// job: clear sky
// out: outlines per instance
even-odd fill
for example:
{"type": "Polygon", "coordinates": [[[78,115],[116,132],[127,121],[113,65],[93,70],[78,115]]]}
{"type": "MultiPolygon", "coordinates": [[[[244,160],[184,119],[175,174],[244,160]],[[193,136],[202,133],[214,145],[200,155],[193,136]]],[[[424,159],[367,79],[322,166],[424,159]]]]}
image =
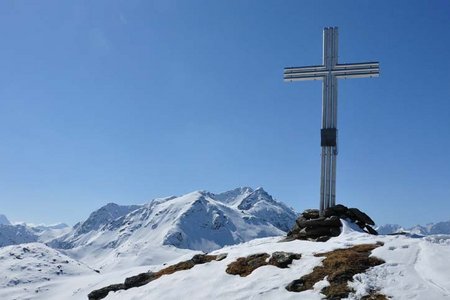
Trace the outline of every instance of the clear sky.
{"type": "Polygon", "coordinates": [[[449,0],[419,1],[317,1],[170,1],[19,1],[5,0],[0,2],[0,211],[12,220],[45,223],[64,221],[71,224],[86,218],[91,211],[109,202],[136,204],[158,197],[181,194],[200,189],[218,192],[241,186],[263,187],[277,199],[285,202],[298,211],[319,206],[321,82],[284,83],[282,77],[283,67],[320,64],[322,60],[322,29],[326,26],[339,26],[339,62],[381,61],[381,78],[339,80],[339,149],[337,183],[337,202],[364,210],[379,223],[399,223],[406,226],[450,219],[450,6],[449,0]]]}

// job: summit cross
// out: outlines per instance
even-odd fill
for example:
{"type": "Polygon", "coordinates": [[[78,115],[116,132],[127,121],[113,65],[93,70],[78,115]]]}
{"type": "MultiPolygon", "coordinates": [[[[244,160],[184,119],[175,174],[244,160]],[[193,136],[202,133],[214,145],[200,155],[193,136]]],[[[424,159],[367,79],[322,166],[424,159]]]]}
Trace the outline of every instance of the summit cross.
{"type": "Polygon", "coordinates": [[[326,27],[323,31],[323,65],[300,67],[289,67],[284,69],[284,81],[323,80],[322,88],[323,92],[322,99],[322,118],[321,141],[322,152],[321,155],[321,174],[320,197],[320,213],[323,215],[324,210],[336,204],[336,161],[338,152],[337,145],[337,78],[354,78],[375,77],[379,76],[379,62],[354,63],[348,64],[338,64],[338,27],[326,27]]]}

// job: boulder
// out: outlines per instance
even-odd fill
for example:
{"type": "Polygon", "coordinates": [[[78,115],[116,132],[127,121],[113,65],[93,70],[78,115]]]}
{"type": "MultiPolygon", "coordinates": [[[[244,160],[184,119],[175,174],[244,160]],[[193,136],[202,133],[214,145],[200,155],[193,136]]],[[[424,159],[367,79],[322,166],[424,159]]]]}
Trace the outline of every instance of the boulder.
{"type": "Polygon", "coordinates": [[[339,204],[336,205],[328,208],[324,211],[324,216],[328,217],[331,216],[337,216],[339,217],[345,215],[348,210],[348,209],[346,206],[339,204]]]}
{"type": "Polygon", "coordinates": [[[276,266],[280,268],[286,268],[291,264],[293,260],[297,260],[301,258],[301,254],[297,254],[289,252],[276,251],[278,252],[274,252],[269,260],[268,264],[276,266]]]}
{"type": "Polygon", "coordinates": [[[94,291],[88,294],[88,299],[91,300],[97,300],[105,298],[108,294],[109,292],[113,291],[113,292],[124,289],[124,284],[113,284],[94,291]]]}
{"type": "Polygon", "coordinates": [[[378,232],[369,225],[366,225],[365,228],[370,234],[374,235],[378,235],[378,232]]]}
{"type": "Polygon", "coordinates": [[[306,209],[301,215],[307,219],[313,219],[318,218],[320,217],[318,209],[306,209]]]}
{"type": "Polygon", "coordinates": [[[357,220],[363,223],[370,225],[375,225],[374,221],[366,214],[358,209],[356,208],[349,208],[348,210],[353,213],[356,219],[357,220]]]}
{"type": "Polygon", "coordinates": [[[340,219],[345,219],[350,222],[355,223],[362,229],[368,233],[373,234],[378,234],[370,225],[374,225],[374,222],[368,215],[356,208],[348,208],[343,205],[339,204],[325,209],[323,216],[320,216],[318,209],[306,209],[297,219],[292,229],[288,232],[286,241],[296,239],[318,241],[325,241],[332,237],[338,236],[341,232],[342,225],[340,219]]]}
{"type": "Polygon", "coordinates": [[[158,278],[158,277],[159,276],[152,272],[147,272],[149,273],[142,273],[135,276],[130,277],[126,278],[124,284],[124,288],[127,289],[144,285],[158,278]]]}

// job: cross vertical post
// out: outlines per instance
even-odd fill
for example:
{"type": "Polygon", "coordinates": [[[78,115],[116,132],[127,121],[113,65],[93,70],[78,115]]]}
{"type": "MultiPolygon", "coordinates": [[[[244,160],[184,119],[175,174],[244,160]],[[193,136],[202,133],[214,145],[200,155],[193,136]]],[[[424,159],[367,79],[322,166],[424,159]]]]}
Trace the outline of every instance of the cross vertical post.
{"type": "Polygon", "coordinates": [[[338,150],[337,145],[337,89],[338,78],[354,78],[375,77],[379,77],[379,63],[375,62],[344,64],[338,64],[338,27],[326,27],[323,31],[323,64],[314,66],[285,68],[284,73],[284,81],[322,80],[322,114],[321,145],[322,149],[321,160],[320,206],[320,210],[321,216],[327,208],[336,205],[336,166],[338,150]]]}

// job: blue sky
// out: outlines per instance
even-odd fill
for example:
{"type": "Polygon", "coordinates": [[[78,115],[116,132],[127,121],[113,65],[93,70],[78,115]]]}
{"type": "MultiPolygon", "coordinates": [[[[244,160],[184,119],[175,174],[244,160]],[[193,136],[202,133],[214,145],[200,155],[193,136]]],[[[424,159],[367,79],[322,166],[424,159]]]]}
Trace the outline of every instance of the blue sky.
{"type": "Polygon", "coordinates": [[[181,194],[200,189],[218,192],[241,186],[263,187],[277,199],[286,202],[298,211],[319,206],[321,82],[284,83],[282,79],[283,67],[320,64],[322,60],[322,29],[326,26],[339,26],[339,62],[381,61],[381,77],[374,79],[353,79],[339,82],[339,149],[337,183],[337,202],[365,210],[379,223],[399,223],[405,226],[449,219],[450,203],[450,116],[450,33],[450,2],[445,0],[427,1],[154,1],[6,1],[0,2],[0,169],[0,211],[11,219],[40,223],[63,221],[73,224],[107,202],[126,204],[144,203],[155,197],[181,194]]]}

